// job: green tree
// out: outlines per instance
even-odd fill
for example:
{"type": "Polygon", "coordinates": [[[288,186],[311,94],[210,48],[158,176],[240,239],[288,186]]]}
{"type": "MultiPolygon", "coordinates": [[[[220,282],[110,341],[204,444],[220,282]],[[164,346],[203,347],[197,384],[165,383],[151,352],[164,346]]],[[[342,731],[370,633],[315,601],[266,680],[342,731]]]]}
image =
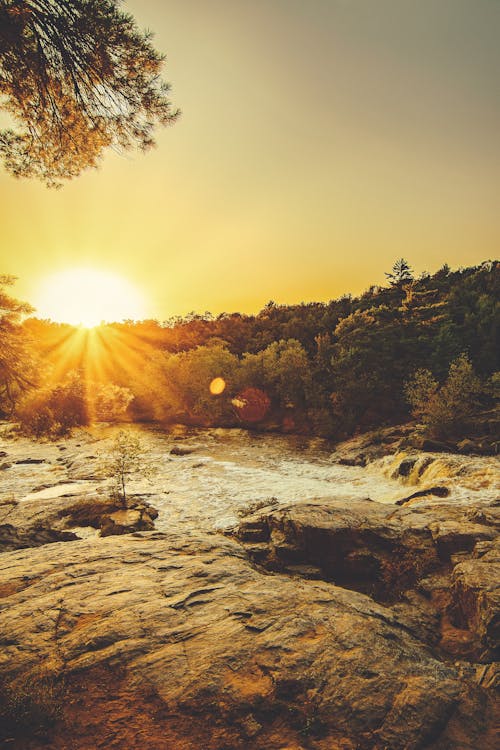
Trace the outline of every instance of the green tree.
{"type": "Polygon", "coordinates": [[[404,284],[413,280],[413,272],[407,261],[403,257],[394,263],[391,272],[385,274],[389,281],[391,286],[400,287],[404,284]]]}
{"type": "Polygon", "coordinates": [[[11,412],[20,393],[34,384],[34,364],[27,336],[20,324],[23,317],[33,311],[32,307],[28,304],[17,300],[10,296],[5,288],[15,283],[15,276],[1,275],[0,280],[0,412],[7,413],[11,412]]]}
{"type": "Polygon", "coordinates": [[[481,389],[481,384],[473,369],[471,362],[466,354],[462,354],[450,364],[448,376],[441,388],[430,372],[424,369],[418,370],[406,386],[406,397],[412,408],[412,412],[415,417],[419,418],[426,432],[433,437],[446,437],[458,434],[474,411],[477,405],[476,400],[481,389]]]}
{"type": "Polygon", "coordinates": [[[305,349],[296,339],[274,341],[263,350],[255,354],[245,354],[242,361],[242,379],[245,384],[262,388],[272,399],[275,405],[281,408],[305,408],[311,388],[311,366],[305,349]]]}
{"type": "Polygon", "coordinates": [[[37,177],[52,186],[80,174],[86,167],[96,167],[105,147],[128,149],[134,147],[144,150],[152,146],[154,126],[173,123],[178,113],[172,110],[167,94],[169,87],[160,78],[163,57],[151,46],[151,33],[139,31],[132,16],[118,9],[119,0],[0,0],[0,91],[2,106],[11,116],[13,127],[0,131],[0,151],[7,170],[17,177],[37,177]]]}
{"type": "Polygon", "coordinates": [[[146,455],[144,446],[139,437],[121,430],[115,438],[111,446],[104,468],[105,473],[112,479],[114,489],[124,508],[127,508],[127,482],[132,474],[141,471],[142,477],[150,473],[150,468],[145,459],[146,455]]]}

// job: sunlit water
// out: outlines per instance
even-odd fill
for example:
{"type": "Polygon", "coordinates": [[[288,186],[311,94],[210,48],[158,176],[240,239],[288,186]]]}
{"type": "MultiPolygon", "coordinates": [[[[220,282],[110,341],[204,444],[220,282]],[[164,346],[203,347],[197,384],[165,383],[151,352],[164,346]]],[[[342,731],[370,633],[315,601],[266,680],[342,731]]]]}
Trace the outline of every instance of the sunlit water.
{"type": "MultiPolygon", "coordinates": [[[[237,524],[240,515],[256,503],[277,502],[281,504],[331,497],[348,501],[369,497],[378,502],[393,503],[417,490],[438,484],[450,488],[449,501],[462,503],[477,499],[492,501],[499,496],[499,471],[497,459],[446,455],[418,454],[416,463],[407,478],[396,478],[398,467],[407,454],[402,453],[376,460],[365,468],[338,465],[333,445],[325,440],[292,436],[267,435],[232,429],[180,429],[168,432],[155,427],[132,425],[124,428],[139,434],[144,446],[144,466],[154,470],[150,478],[145,478],[142,471],[130,478],[128,488],[129,494],[144,495],[160,513],[155,526],[162,531],[171,528],[226,528],[237,524]],[[170,453],[175,446],[193,451],[186,455],[177,456],[170,453]]],[[[83,430],[75,437],[57,444],[36,445],[30,441],[9,441],[5,444],[11,460],[26,455],[44,456],[46,463],[39,465],[16,465],[0,474],[0,500],[10,494],[25,502],[42,502],[48,498],[66,495],[74,497],[110,491],[102,470],[103,457],[117,428],[101,427],[91,432],[83,430]]]]}

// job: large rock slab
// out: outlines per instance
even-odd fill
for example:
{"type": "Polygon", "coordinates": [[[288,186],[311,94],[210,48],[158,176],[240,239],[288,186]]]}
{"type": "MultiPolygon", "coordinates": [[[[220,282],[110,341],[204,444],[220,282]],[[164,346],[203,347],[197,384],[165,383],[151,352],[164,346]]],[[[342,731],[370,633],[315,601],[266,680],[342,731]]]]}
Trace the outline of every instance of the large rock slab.
{"type": "Polygon", "coordinates": [[[498,507],[476,512],[472,507],[449,504],[397,507],[365,500],[353,501],[347,505],[344,500],[331,499],[265,509],[244,519],[234,533],[246,546],[254,560],[272,570],[293,572],[309,565],[309,571],[340,585],[368,593],[382,600],[393,599],[420,579],[450,563],[455,553],[471,553],[476,543],[496,539],[500,513],[498,507]]]}
{"type": "Polygon", "coordinates": [[[495,543],[478,545],[473,559],[463,561],[454,567],[452,579],[452,594],[453,610],[458,625],[465,626],[474,633],[476,642],[480,648],[479,658],[499,659],[500,652],[500,540],[496,539],[495,543]]]}
{"type": "Polygon", "coordinates": [[[500,603],[499,595],[500,561],[497,550],[500,509],[494,506],[477,508],[450,503],[397,507],[362,500],[346,505],[343,501],[332,498],[326,504],[324,500],[282,507],[263,509],[242,521],[234,533],[245,545],[253,561],[264,569],[307,578],[326,580],[341,586],[368,594],[377,600],[388,604],[412,632],[432,646],[438,645],[447,658],[458,657],[486,661],[495,657],[499,637],[500,603]]]}
{"type": "Polygon", "coordinates": [[[484,693],[455,666],[441,662],[409,632],[392,611],[363,594],[323,582],[261,572],[249,564],[244,549],[234,541],[210,534],[167,535],[152,533],[88,540],[3,554],[0,581],[0,682],[14,691],[16,684],[65,675],[65,694],[62,714],[41,738],[13,734],[9,747],[24,750],[48,745],[56,750],[101,747],[131,749],[153,747],[157,750],[217,750],[242,749],[383,750],[493,748],[488,732],[488,705],[484,693]]]}

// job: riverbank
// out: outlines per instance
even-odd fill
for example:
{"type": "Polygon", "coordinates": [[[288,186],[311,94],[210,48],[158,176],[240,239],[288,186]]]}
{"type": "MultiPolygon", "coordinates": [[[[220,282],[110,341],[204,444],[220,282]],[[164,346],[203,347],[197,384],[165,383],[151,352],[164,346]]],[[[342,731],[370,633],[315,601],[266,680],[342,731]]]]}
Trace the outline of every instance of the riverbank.
{"type": "Polygon", "coordinates": [[[37,443],[12,435],[3,435],[0,503],[1,527],[11,526],[24,539],[1,554],[0,605],[1,632],[0,679],[3,702],[1,745],[17,750],[106,748],[176,750],[263,750],[345,750],[493,748],[493,690],[499,679],[495,664],[499,634],[498,467],[494,459],[423,453],[403,446],[394,435],[388,452],[375,445],[364,466],[344,463],[369,447],[351,443],[333,449],[329,442],[294,436],[260,436],[240,430],[161,430],[132,425],[125,428],[139,434],[157,471],[153,478],[130,477],[129,512],[149,517],[150,531],[123,524],[114,536],[100,537],[108,517],[125,512],[114,504],[103,459],[116,428],[101,426],[56,443],[37,443]],[[446,493],[407,497],[440,486],[446,493]],[[60,541],[42,537],[47,531],[68,536],[60,541]]]}

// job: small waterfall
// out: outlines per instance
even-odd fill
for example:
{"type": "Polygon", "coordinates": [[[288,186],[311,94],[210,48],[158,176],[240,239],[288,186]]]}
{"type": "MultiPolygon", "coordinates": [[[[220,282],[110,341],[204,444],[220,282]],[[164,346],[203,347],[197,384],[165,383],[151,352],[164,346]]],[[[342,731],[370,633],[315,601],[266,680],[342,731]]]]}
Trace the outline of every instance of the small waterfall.
{"type": "Polygon", "coordinates": [[[385,477],[398,481],[404,485],[416,487],[423,489],[438,485],[444,485],[452,491],[454,496],[461,497],[470,497],[470,491],[486,491],[487,498],[492,500],[500,498],[500,462],[497,457],[485,457],[465,456],[456,454],[426,453],[418,453],[414,451],[401,451],[373,462],[372,467],[376,467],[385,477]]]}

